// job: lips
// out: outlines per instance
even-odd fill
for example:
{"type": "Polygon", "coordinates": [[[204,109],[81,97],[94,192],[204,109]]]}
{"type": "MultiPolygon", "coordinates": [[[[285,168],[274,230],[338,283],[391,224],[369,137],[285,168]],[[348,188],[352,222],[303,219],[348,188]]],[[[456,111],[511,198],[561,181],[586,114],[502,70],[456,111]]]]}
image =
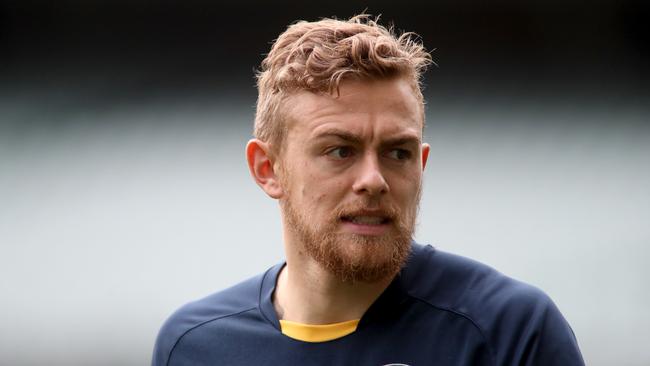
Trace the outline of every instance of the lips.
{"type": "Polygon", "coordinates": [[[392,219],[390,216],[382,212],[370,212],[372,213],[362,212],[363,213],[347,214],[340,216],[340,219],[342,224],[341,228],[346,232],[358,235],[369,236],[379,236],[387,234],[390,230],[392,219]]]}
{"type": "Polygon", "coordinates": [[[345,222],[348,222],[360,225],[378,225],[387,224],[391,219],[385,216],[369,215],[346,215],[340,218],[345,222]]]}

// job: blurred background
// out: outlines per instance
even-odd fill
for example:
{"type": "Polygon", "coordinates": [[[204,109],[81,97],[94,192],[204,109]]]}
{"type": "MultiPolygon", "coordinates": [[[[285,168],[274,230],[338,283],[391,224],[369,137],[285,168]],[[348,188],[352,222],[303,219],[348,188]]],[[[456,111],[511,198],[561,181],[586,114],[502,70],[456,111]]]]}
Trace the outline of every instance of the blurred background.
{"type": "Polygon", "coordinates": [[[157,330],[170,313],[183,304],[233,284],[283,260],[278,206],[253,184],[245,164],[244,145],[251,135],[256,95],[254,72],[276,36],[295,20],[335,16],[344,18],[366,10],[399,29],[418,32],[438,63],[426,75],[427,120],[426,139],[433,147],[427,169],[417,239],[441,249],[478,259],[511,276],[541,287],[553,298],[574,329],[588,365],[650,365],[650,266],[650,65],[649,3],[641,0],[574,1],[416,1],[326,2],[320,5],[302,1],[246,2],[60,0],[60,1],[0,1],[0,365],[148,365],[157,330]]]}

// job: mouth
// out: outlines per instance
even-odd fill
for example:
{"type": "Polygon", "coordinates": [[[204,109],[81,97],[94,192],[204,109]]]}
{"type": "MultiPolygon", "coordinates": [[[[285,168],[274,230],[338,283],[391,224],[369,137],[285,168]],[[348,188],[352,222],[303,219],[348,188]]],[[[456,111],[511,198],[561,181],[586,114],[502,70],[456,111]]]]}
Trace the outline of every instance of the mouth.
{"type": "Polygon", "coordinates": [[[349,215],[345,216],[341,216],[341,221],[359,225],[365,225],[376,226],[390,223],[391,219],[389,217],[383,216],[356,215],[349,215]]]}
{"type": "Polygon", "coordinates": [[[342,224],[342,229],[346,232],[358,235],[371,236],[378,236],[386,234],[390,228],[393,220],[389,215],[378,213],[361,213],[355,214],[344,215],[339,218],[342,224]]]}

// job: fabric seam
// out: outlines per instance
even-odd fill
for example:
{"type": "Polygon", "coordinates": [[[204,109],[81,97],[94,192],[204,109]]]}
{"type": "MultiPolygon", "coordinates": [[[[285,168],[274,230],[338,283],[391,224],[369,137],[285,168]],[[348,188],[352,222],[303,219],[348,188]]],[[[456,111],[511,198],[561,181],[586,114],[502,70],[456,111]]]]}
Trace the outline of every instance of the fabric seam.
{"type": "Polygon", "coordinates": [[[232,316],[236,316],[249,311],[257,309],[257,307],[253,307],[238,312],[221,316],[207,320],[196,325],[190,328],[181,334],[176,341],[170,350],[167,359],[166,365],[169,366],[170,361],[173,353],[176,347],[182,338],[191,331],[195,329],[208,323],[232,316]]]}
{"type": "MultiPolygon", "coordinates": [[[[259,309],[262,316],[271,326],[275,328],[275,325],[272,320],[268,318],[262,308],[262,295],[264,287],[264,284],[267,277],[271,271],[275,266],[272,267],[266,270],[260,282],[257,306],[259,309]]],[[[284,265],[284,261],[283,264],[281,265],[284,265]]]]}
{"type": "Polygon", "coordinates": [[[450,309],[433,304],[427,300],[411,294],[412,293],[407,292],[408,296],[423,303],[439,310],[449,312],[466,319],[476,328],[481,336],[485,341],[488,347],[490,355],[492,359],[493,364],[496,365],[496,356],[493,349],[491,343],[482,328],[477,324],[473,318],[466,314],[456,310],[450,309]]]}

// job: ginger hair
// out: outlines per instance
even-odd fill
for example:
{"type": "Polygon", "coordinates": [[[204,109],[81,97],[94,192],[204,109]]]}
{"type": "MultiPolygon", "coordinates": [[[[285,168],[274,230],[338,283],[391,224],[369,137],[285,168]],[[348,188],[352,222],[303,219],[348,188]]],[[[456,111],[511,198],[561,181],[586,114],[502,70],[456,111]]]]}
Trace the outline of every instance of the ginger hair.
{"type": "Polygon", "coordinates": [[[424,127],[424,100],[421,90],[421,77],[427,66],[432,63],[430,54],[426,51],[416,34],[410,32],[397,35],[392,28],[385,28],[368,15],[361,14],[347,20],[325,19],[314,22],[300,21],[291,25],[277,39],[262,64],[257,76],[258,98],[255,118],[254,133],[255,137],[271,144],[272,150],[279,152],[287,132],[287,125],[283,107],[288,97],[297,91],[304,90],[316,93],[338,94],[340,82],[348,79],[365,80],[388,79],[396,77],[406,77],[410,82],[414,92],[422,106],[422,123],[424,127]]]}

